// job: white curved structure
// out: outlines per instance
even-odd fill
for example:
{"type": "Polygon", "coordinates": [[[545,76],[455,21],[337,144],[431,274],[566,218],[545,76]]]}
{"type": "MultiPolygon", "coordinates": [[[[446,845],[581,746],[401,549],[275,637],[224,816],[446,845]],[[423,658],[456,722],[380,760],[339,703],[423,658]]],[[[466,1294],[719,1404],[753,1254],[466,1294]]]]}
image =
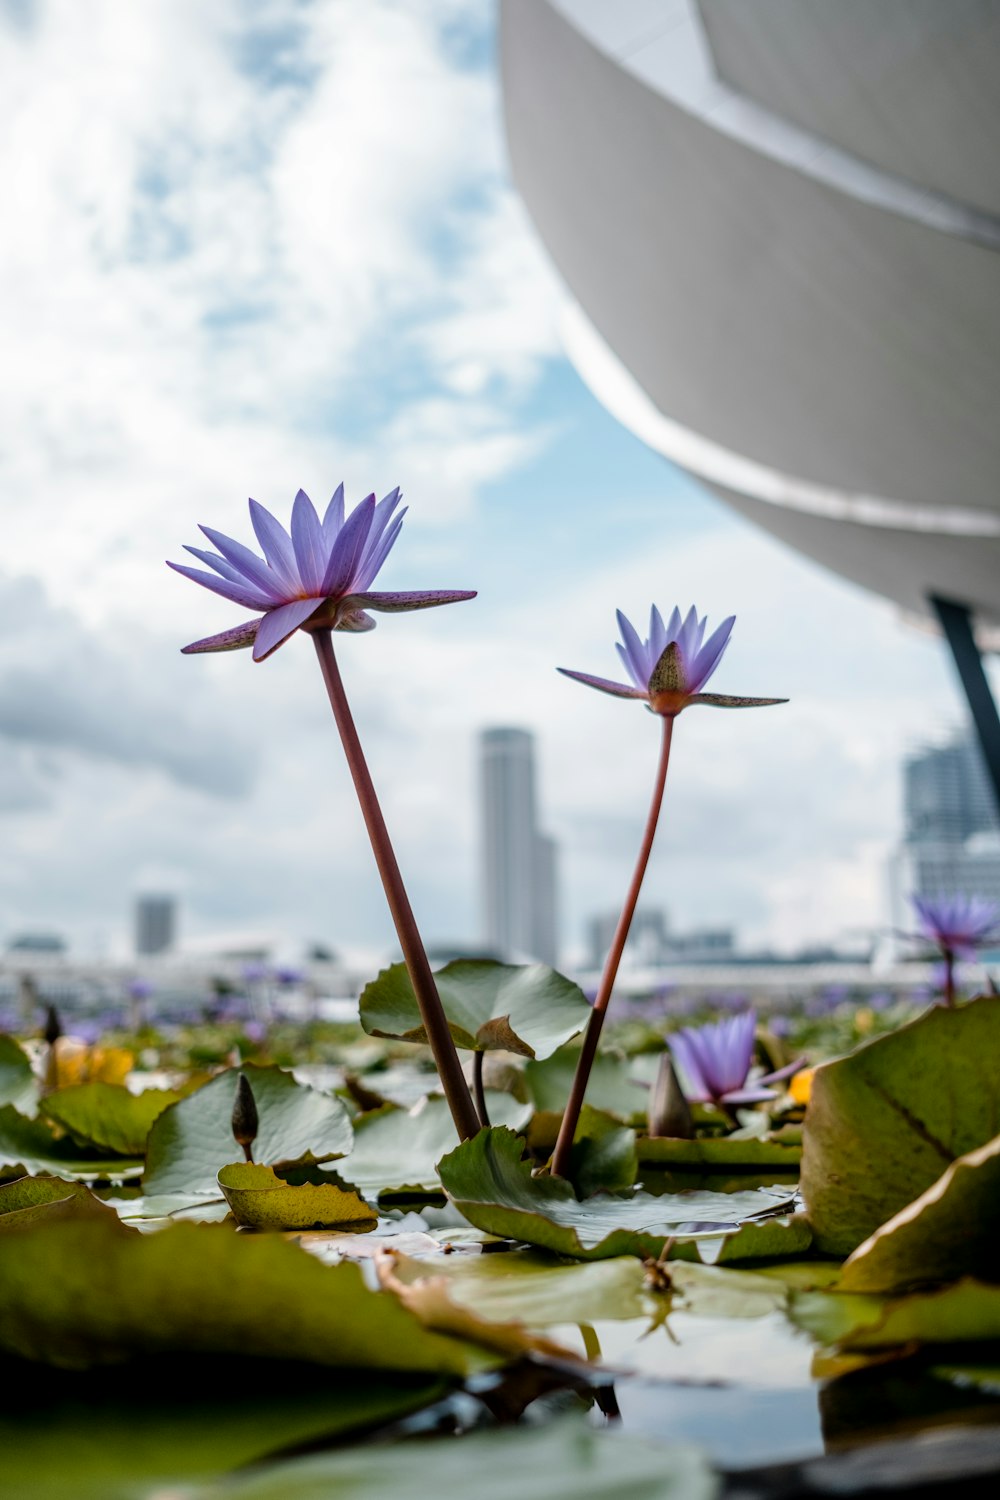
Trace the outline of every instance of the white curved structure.
{"type": "Polygon", "coordinates": [[[567,346],[581,373],[610,410],[660,452],[698,476],[742,513],[807,555],[921,615],[933,594],[968,607],[988,637],[1000,625],[1000,0],[621,0],[502,0],[502,63],[508,138],[515,180],[577,304],[567,326],[567,346]]]}

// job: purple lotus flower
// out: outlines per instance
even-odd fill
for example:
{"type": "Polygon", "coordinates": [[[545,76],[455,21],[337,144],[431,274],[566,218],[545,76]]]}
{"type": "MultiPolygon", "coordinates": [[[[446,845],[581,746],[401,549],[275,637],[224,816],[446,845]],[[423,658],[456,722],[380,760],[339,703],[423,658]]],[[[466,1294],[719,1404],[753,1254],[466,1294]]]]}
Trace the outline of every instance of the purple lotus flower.
{"type": "Polygon", "coordinates": [[[208,572],[175,563],[167,564],[178,572],[234,602],[264,613],[258,618],[182,648],[187,654],[253,647],[253,660],[262,662],[301,627],[358,632],[374,629],[376,623],[365,611],[395,612],[422,609],[474,597],[474,591],[436,590],[412,592],[371,592],[371,586],[398,536],[405,510],[395,514],[401,495],[397,487],[376,504],[374,493],[361,501],[345,519],[343,484],[336,490],[321,520],[309,497],[300,488],[292,508],[290,533],[259,503],[249,500],[251,521],[263,554],[263,559],[242,544],[206,526],[200,528],[218,552],[191,547],[184,548],[214,571],[208,572]]]}
{"type": "Polygon", "coordinates": [[[939,948],[943,953],[969,959],[974,958],[978,948],[992,939],[1000,937],[1000,904],[977,896],[942,894],[934,897],[911,896],[917,916],[921,936],[939,948]]]}
{"type": "Polygon", "coordinates": [[[705,641],[707,617],[699,618],[693,606],[683,621],[676,606],[666,626],[655,604],[651,609],[648,640],[644,641],[621,611],[616,611],[622,642],[615,646],[631,681],[630,685],[559,667],[561,673],[614,696],[644,700],[652,712],[671,718],[693,703],[732,708],[781,704],[785,699],[753,698],[703,693],[701,689],[714,672],[728,644],[735,617],[728,617],[705,641]]]}
{"type": "Polygon", "coordinates": [[[747,1087],[752,1062],[756,1022],[755,1013],[751,1010],[740,1015],[696,1028],[683,1028],[669,1038],[670,1051],[681,1072],[687,1098],[692,1102],[711,1103],[727,1108],[764,1102],[777,1097],[777,1091],[765,1086],[789,1077],[804,1065],[802,1060],[757,1078],[747,1087]]]}

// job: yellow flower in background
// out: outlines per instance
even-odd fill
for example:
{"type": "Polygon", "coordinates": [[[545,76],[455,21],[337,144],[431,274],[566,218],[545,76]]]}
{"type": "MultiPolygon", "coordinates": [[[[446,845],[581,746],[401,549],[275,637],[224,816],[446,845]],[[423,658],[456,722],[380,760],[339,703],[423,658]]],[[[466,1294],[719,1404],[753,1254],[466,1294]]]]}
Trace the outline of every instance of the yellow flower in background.
{"type": "Polygon", "coordinates": [[[815,1068],[802,1069],[789,1082],[788,1090],[795,1103],[801,1105],[806,1105],[810,1101],[812,1084],[815,1068]]]}

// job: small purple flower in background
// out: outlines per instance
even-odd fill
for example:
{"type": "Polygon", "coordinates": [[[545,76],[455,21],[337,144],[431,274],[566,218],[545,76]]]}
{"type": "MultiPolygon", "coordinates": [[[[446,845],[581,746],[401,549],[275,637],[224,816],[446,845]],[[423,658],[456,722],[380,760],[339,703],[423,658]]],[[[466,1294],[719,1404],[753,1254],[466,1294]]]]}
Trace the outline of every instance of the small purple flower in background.
{"type": "Polygon", "coordinates": [[[974,959],[978,948],[994,940],[1000,940],[1000,904],[978,896],[941,894],[934,897],[910,896],[918,918],[919,935],[937,947],[943,956],[945,969],[942,986],[946,1005],[955,1005],[955,962],[957,958],[974,959]]]}
{"type": "Polygon", "coordinates": [[[140,978],[134,978],[127,983],[126,990],[128,997],[134,1001],[142,1001],[151,998],[154,993],[154,986],[147,980],[140,978]]]}
{"type": "Polygon", "coordinates": [[[376,627],[366,610],[393,612],[421,609],[475,597],[472,591],[371,592],[371,586],[399,534],[405,510],[395,514],[401,495],[397,487],[376,504],[374,492],[358,504],[345,519],[343,484],[339,485],[321,520],[306,492],[299,489],[292,508],[290,533],[259,503],[250,499],[251,522],[263,553],[263,559],[242,544],[209,527],[200,528],[218,552],[189,547],[184,548],[214,571],[208,572],[169,562],[172,569],[234,602],[262,613],[261,617],[182,648],[188,654],[253,647],[253,660],[262,662],[302,626],[363,633],[376,627]]]}
{"type": "Polygon", "coordinates": [[[277,983],[284,987],[293,987],[304,983],[307,978],[306,970],[292,966],[278,966],[274,972],[274,977],[277,983]]]}
{"type": "Polygon", "coordinates": [[[743,1014],[695,1028],[684,1028],[669,1037],[670,1051],[681,1073],[686,1095],[690,1102],[711,1103],[726,1109],[768,1101],[779,1095],[766,1085],[789,1077],[804,1066],[802,1059],[756,1079],[748,1086],[754,1046],[756,1016],[752,1010],[743,1014]]]}
{"type": "Polygon", "coordinates": [[[679,610],[675,607],[666,626],[656,605],[651,608],[648,639],[644,642],[620,609],[616,614],[623,641],[615,647],[631,680],[630,685],[559,667],[561,673],[594,688],[619,697],[644,700],[653,712],[671,718],[693,703],[732,708],[779,704],[788,700],[701,693],[701,689],[712,676],[728,644],[735,617],[728,617],[705,642],[707,617],[699,618],[693,606],[682,622],[679,610]]]}

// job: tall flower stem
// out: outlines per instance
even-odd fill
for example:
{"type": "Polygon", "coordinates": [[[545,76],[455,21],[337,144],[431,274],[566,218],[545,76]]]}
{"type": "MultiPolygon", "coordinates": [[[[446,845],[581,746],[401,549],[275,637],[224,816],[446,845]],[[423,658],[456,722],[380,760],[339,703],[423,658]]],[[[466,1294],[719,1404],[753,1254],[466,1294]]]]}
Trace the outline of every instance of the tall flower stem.
{"type": "Polygon", "coordinates": [[[348,703],[333,648],[331,630],[322,628],[313,632],[316,651],[383,885],[429,1043],[460,1140],[470,1139],[479,1131],[480,1125],[403,882],[348,703]]]}
{"type": "Polygon", "coordinates": [[[950,947],[944,946],[943,951],[945,966],[945,978],[944,993],[946,1006],[954,1008],[956,1003],[955,980],[955,953],[950,947]]]}
{"type": "Polygon", "coordinates": [[[566,1177],[573,1141],[610,999],[636,907],[654,839],[663,798],[670,754],[674,717],[664,715],[660,756],[652,798],[638,858],[605,965],[578,1062],[566,1108],[551,1161],[552,1175],[566,1177]]]}

